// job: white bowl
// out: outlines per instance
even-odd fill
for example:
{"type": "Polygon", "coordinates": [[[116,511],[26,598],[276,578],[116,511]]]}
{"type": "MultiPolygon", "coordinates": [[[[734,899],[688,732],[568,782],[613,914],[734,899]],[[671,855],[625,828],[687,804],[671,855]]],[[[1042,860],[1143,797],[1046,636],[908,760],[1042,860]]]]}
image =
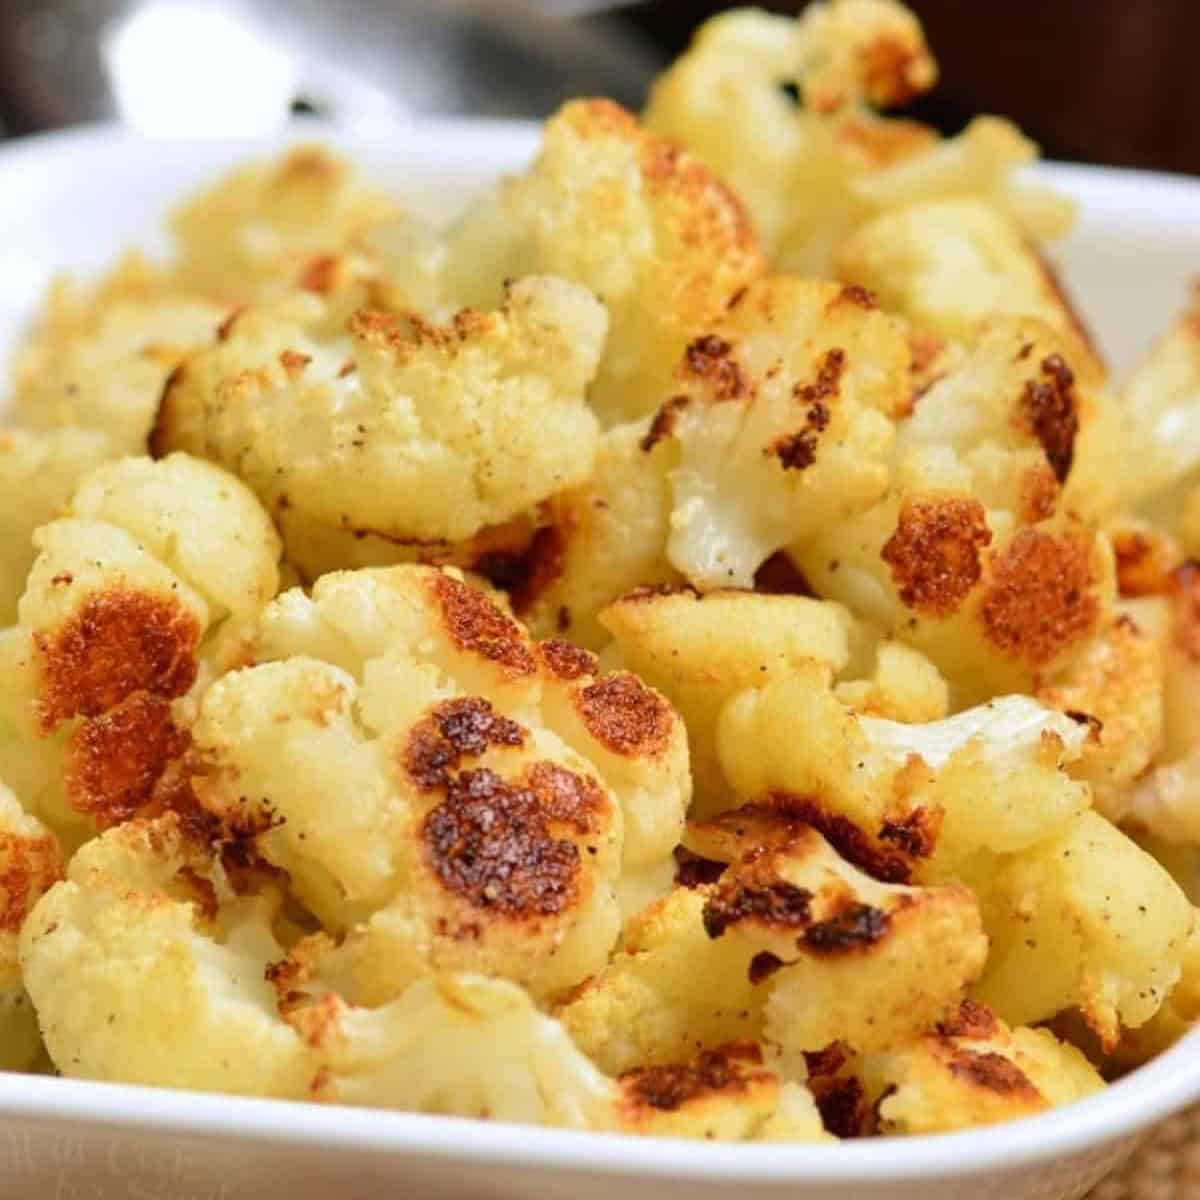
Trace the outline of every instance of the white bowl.
{"type": "MultiPolygon", "coordinates": [[[[238,1099],[0,1073],[0,1196],[53,1196],[61,1200],[225,1200],[248,1195],[260,1200],[366,1200],[382,1195],[510,1200],[686,1200],[735,1195],[741,1200],[788,1196],[801,1200],[1075,1200],[1130,1153],[1146,1127],[1200,1098],[1200,1031],[1154,1062],[1087,1101],[1029,1120],[962,1134],[826,1146],[744,1146],[633,1139],[393,1113],[238,1099]]],[[[176,196],[249,152],[279,149],[280,142],[151,143],[108,129],[94,129],[21,142],[0,151],[0,352],[7,346],[54,269],[100,267],[124,244],[157,245],[160,213],[176,196]]],[[[1113,367],[1126,368],[1182,302],[1189,277],[1200,262],[1200,184],[1149,174],[1051,166],[1042,172],[1078,198],[1084,210],[1079,228],[1055,253],[1113,367]]],[[[447,216],[494,176],[527,160],[536,144],[536,131],[527,125],[425,121],[377,136],[335,137],[430,216],[447,216]]]]}

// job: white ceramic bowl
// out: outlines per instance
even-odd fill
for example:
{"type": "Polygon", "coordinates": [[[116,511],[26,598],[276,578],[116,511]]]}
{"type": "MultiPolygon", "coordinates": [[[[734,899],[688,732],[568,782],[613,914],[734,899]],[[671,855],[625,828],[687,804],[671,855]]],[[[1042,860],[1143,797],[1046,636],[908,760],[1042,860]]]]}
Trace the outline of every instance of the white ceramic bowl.
{"type": "MultiPolygon", "coordinates": [[[[372,1200],[380,1195],[465,1200],[695,1200],[723,1195],[748,1200],[787,1195],[799,1200],[1075,1200],[1128,1154],[1146,1127],[1200,1098],[1199,1033],[1092,1100],[1028,1120],[964,1134],[830,1146],[738,1146],[642,1140],[381,1112],[238,1099],[0,1074],[0,1197],[54,1197],[58,1200],[328,1200],[372,1200]]],[[[149,143],[107,128],[26,141],[0,151],[0,351],[5,350],[53,269],[101,267],[121,244],[156,245],[159,214],[176,196],[251,151],[278,149],[279,143],[149,143]]],[[[1127,367],[1182,302],[1189,277],[1200,268],[1200,184],[1164,176],[1052,166],[1043,172],[1080,200],[1084,219],[1055,255],[1115,368],[1127,367]]],[[[496,174],[524,163],[536,144],[536,131],[525,125],[450,122],[398,127],[379,137],[337,138],[426,214],[445,217],[496,174]]]]}

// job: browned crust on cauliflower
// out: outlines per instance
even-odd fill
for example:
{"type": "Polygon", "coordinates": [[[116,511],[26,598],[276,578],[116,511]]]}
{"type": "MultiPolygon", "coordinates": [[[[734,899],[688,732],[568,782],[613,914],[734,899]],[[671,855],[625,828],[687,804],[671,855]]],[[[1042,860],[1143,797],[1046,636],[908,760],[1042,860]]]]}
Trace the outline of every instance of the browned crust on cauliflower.
{"type": "Polygon", "coordinates": [[[954,1038],[987,1039],[993,1037],[999,1028],[999,1022],[992,1010],[986,1006],[965,998],[957,1012],[938,1024],[937,1032],[941,1037],[954,1038]]]}
{"type": "Polygon", "coordinates": [[[981,551],[993,540],[983,506],[977,499],[955,496],[907,499],[901,508],[896,529],[882,548],[881,556],[890,569],[900,597],[905,605],[931,618],[946,619],[958,611],[982,575],[981,551]]]}
{"type": "Polygon", "coordinates": [[[1007,656],[1035,667],[1051,662],[1070,647],[1079,643],[1093,632],[1101,616],[1101,605],[1093,589],[1096,581],[1091,540],[1067,530],[1056,532],[1034,527],[1021,530],[1004,550],[994,555],[989,566],[989,576],[979,612],[984,635],[992,645],[1007,656]]]}
{"type": "Polygon", "coordinates": [[[430,790],[442,788],[449,784],[452,772],[458,768],[464,759],[481,757],[491,746],[521,747],[525,741],[525,732],[519,724],[495,712],[490,702],[480,697],[460,697],[438,704],[430,715],[412,728],[403,751],[403,766],[407,774],[420,788],[430,790]]]}
{"type": "Polygon", "coordinates": [[[57,841],[53,836],[29,837],[0,831],[0,934],[18,935],[35,901],[63,876],[63,857],[57,841]]]}
{"type": "Polygon", "coordinates": [[[536,651],[543,664],[555,678],[565,681],[572,681],[597,674],[598,668],[598,659],[591,652],[563,639],[551,638],[537,644],[536,651]]]}
{"type": "Polygon", "coordinates": [[[940,1044],[939,1050],[950,1073],[960,1080],[987,1092],[1035,1103],[1043,1101],[1041,1094],[1019,1067],[1003,1056],[992,1051],[978,1052],[959,1046],[940,1044]]]}
{"type": "Polygon", "coordinates": [[[186,752],[191,738],[174,722],[168,700],[143,691],[129,697],[117,707],[84,721],[74,732],[65,751],[64,780],[68,798],[73,808],[93,818],[100,830],[128,820],[151,803],[158,783],[170,762],[186,752]]]}
{"type": "Polygon", "coordinates": [[[592,830],[605,807],[604,795],[593,781],[550,763],[536,763],[525,773],[522,784],[510,784],[488,769],[463,772],[447,784],[445,799],[427,815],[421,827],[427,861],[443,884],[476,907],[516,920],[557,915],[575,905],[581,888],[580,852],[573,842],[553,835],[553,825],[565,825],[584,835],[592,830]]]}
{"type": "Polygon", "coordinates": [[[1065,482],[1073,462],[1075,442],[1080,426],[1074,373],[1060,354],[1051,354],[1040,363],[1040,378],[1027,380],[1021,398],[1021,423],[1038,440],[1059,484],[1065,482]]]}
{"type": "Polygon", "coordinates": [[[1173,586],[1173,572],[1183,569],[1177,565],[1177,555],[1168,541],[1148,530],[1127,529],[1117,531],[1112,537],[1119,593],[1127,599],[1169,593],[1173,586]]]}
{"type": "Polygon", "coordinates": [[[90,597],[56,634],[34,633],[33,638],[41,685],[40,715],[42,727],[49,732],[65,719],[80,715],[94,717],[114,707],[138,691],[170,699],[188,692],[198,673],[196,654],[202,631],[198,619],[174,596],[116,588],[90,597]]]}
{"type": "Polygon", "coordinates": [[[630,673],[615,673],[572,693],[572,700],[580,717],[591,734],[614,753],[629,757],[649,756],[661,752],[669,743],[675,720],[672,708],[660,695],[630,673]]]}
{"type": "Polygon", "coordinates": [[[701,1052],[691,1063],[654,1065],[635,1068],[619,1076],[622,1109],[634,1123],[648,1110],[675,1112],[690,1102],[715,1096],[738,1097],[755,1086],[774,1083],[775,1076],[763,1067],[761,1051],[753,1043],[732,1043],[701,1052]]]}
{"type": "MultiPolygon", "coordinates": [[[[731,342],[714,334],[707,334],[693,340],[686,348],[678,370],[681,381],[694,381],[705,385],[705,395],[710,401],[721,402],[741,400],[753,390],[733,352],[734,347],[731,342]]],[[[668,402],[676,411],[685,405],[677,397],[668,402]]]]}
{"type": "Polygon", "coordinates": [[[515,679],[533,675],[537,669],[536,663],[518,624],[488,600],[484,594],[444,572],[439,572],[432,580],[433,595],[441,610],[447,634],[459,649],[482,656],[501,667],[507,678],[515,679]]]}

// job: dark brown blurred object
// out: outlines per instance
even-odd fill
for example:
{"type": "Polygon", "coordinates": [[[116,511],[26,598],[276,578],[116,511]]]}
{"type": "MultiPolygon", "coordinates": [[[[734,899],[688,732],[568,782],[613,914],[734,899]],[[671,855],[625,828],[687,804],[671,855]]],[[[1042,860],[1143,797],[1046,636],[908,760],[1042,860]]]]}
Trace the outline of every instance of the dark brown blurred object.
{"type": "MultiPolygon", "coordinates": [[[[1003,4],[970,0],[906,0],[922,21],[943,72],[936,91],[913,107],[912,114],[948,132],[956,132],[971,116],[985,111],[1011,117],[1054,158],[1200,173],[1200,0],[1007,0],[1003,4]]],[[[734,5],[706,0],[652,0],[623,10],[621,15],[671,54],[684,48],[691,30],[708,16],[734,5]]],[[[766,0],[761,7],[792,14],[804,6],[796,0],[766,0]]]]}

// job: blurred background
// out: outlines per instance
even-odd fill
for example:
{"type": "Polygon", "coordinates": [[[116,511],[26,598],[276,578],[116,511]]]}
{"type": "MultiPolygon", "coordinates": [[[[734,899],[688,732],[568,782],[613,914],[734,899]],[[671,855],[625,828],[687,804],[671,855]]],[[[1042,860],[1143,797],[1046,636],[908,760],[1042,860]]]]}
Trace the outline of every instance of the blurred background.
{"type": "MultiPolygon", "coordinates": [[[[296,114],[312,113],[353,125],[381,125],[409,113],[542,117],[570,94],[607,94],[636,107],[654,71],[682,48],[697,23],[728,5],[710,0],[652,0],[626,5],[581,0],[0,0],[0,133],[9,136],[115,116],[151,134],[261,134],[296,114]]],[[[1016,120],[1050,157],[1200,173],[1200,72],[1194,62],[1200,41],[1200,0],[1007,0],[1002,5],[950,0],[908,0],[923,21],[944,73],[936,91],[913,107],[912,114],[953,134],[976,112],[995,112],[1016,120]]],[[[795,13],[801,0],[765,0],[764,8],[795,13]]]]}

